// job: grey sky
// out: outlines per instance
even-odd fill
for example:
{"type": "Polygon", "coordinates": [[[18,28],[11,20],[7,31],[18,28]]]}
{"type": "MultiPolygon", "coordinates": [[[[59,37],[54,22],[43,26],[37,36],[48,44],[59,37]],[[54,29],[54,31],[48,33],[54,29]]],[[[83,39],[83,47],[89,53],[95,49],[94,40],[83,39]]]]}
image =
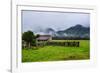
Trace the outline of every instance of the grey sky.
{"type": "Polygon", "coordinates": [[[52,28],[57,31],[58,30],[63,30],[68,28],[72,26],[74,26],[78,24],[80,24],[87,27],[88,26],[90,25],[90,14],[86,13],[69,13],[65,12],[67,13],[55,12],[47,12],[33,11],[22,11],[22,23],[23,27],[21,28],[23,28],[23,32],[29,30],[36,31],[40,31],[45,28],[52,28]]]}

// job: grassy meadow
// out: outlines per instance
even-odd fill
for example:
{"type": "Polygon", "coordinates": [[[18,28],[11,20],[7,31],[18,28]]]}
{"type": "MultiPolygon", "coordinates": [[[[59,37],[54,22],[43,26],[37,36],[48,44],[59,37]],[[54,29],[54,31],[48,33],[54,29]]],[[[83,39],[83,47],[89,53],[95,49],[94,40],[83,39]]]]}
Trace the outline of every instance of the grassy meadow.
{"type": "Polygon", "coordinates": [[[70,60],[83,60],[91,58],[90,57],[90,41],[88,40],[52,40],[57,42],[60,41],[58,42],[69,41],[79,41],[80,43],[80,47],[73,47],[59,46],[47,46],[36,48],[37,47],[30,48],[32,49],[27,48],[23,48],[22,51],[22,62],[40,62],[51,61],[55,61],[70,60]]]}

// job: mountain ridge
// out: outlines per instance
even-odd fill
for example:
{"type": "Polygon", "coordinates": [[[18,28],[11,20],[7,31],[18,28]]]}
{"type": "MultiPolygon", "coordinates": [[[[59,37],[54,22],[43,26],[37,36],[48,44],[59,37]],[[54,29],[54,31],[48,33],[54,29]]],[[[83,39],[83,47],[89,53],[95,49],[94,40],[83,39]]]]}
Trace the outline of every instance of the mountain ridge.
{"type": "Polygon", "coordinates": [[[48,34],[52,36],[53,37],[88,37],[89,39],[90,33],[90,27],[85,27],[79,24],[76,25],[71,27],[70,27],[64,30],[60,30],[56,31],[52,28],[46,28],[44,32],[46,34],[48,34]]]}

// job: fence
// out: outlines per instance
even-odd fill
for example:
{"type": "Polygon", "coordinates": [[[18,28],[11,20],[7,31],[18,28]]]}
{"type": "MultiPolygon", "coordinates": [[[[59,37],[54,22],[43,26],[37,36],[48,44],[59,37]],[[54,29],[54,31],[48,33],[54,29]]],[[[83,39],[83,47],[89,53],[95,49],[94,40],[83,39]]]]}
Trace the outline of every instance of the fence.
{"type": "Polygon", "coordinates": [[[80,45],[80,43],[75,41],[71,42],[56,42],[52,41],[54,42],[47,42],[37,43],[37,46],[60,46],[73,47],[79,47],[80,45]]]}

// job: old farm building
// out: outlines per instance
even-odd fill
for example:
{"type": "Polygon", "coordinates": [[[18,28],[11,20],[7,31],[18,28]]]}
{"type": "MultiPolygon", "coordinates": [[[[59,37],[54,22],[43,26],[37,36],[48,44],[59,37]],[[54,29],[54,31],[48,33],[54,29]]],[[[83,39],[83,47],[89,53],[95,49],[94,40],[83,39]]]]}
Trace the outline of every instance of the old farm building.
{"type": "Polygon", "coordinates": [[[52,39],[51,35],[40,35],[37,39],[37,41],[48,41],[52,40],[52,39]]]}
{"type": "Polygon", "coordinates": [[[52,40],[52,36],[50,35],[39,35],[39,36],[36,40],[37,46],[40,46],[41,44],[41,46],[46,44],[48,42],[52,40]]]}

